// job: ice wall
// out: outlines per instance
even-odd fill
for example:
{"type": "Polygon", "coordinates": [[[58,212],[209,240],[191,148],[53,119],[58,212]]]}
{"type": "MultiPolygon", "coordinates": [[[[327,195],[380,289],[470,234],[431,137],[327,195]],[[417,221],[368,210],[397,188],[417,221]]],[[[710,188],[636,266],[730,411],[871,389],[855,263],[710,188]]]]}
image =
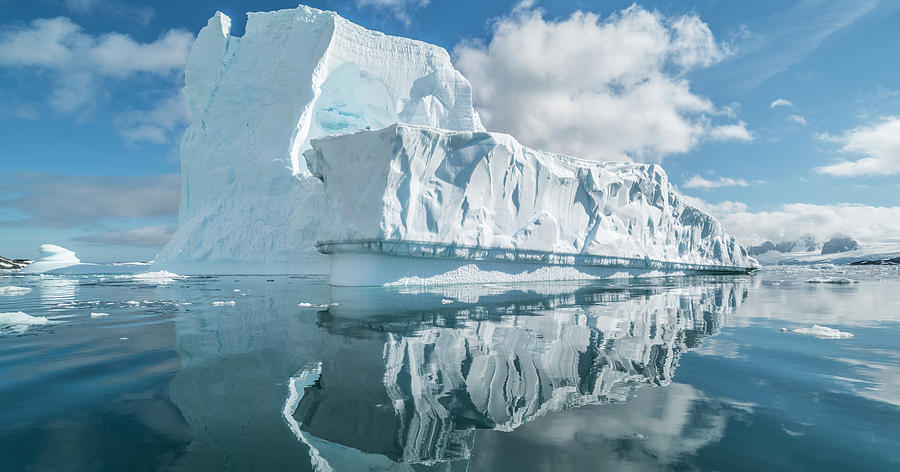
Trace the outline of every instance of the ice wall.
{"type": "Polygon", "coordinates": [[[483,132],[458,132],[401,124],[389,128],[315,140],[306,155],[309,168],[324,181],[326,196],[318,240],[332,244],[326,250],[342,251],[342,243],[388,241],[381,248],[409,243],[402,251],[424,253],[437,251],[428,245],[450,247],[454,258],[475,258],[480,252],[490,259],[531,260],[542,263],[574,264],[598,262],[593,255],[730,268],[750,268],[757,264],[714,218],[689,204],[671,187],[666,174],[658,165],[588,161],[529,149],[508,135],[483,132]]]}
{"type": "Polygon", "coordinates": [[[405,122],[462,130],[484,129],[472,106],[470,84],[452,65],[447,51],[434,45],[368,30],[334,14],[301,5],[295,9],[249,14],[245,36],[231,36],[231,19],[218,12],[199,33],[186,65],[184,94],[194,116],[181,144],[182,188],[179,231],[156,258],[157,266],[180,273],[276,273],[324,271],[323,258],[315,254],[314,237],[322,202],[321,183],[311,177],[301,156],[312,138],[405,122]]]}

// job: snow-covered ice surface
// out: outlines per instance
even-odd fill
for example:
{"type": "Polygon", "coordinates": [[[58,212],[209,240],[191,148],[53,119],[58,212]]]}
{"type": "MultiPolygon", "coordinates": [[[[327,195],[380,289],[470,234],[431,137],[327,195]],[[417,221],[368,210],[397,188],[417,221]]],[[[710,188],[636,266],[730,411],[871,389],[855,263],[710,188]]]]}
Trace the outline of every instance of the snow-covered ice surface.
{"type": "Polygon", "coordinates": [[[793,329],[794,333],[810,335],[822,339],[844,339],[853,337],[853,333],[845,332],[830,327],[817,325],[811,326],[813,327],[793,329]]]}
{"type": "Polygon", "coordinates": [[[20,273],[26,274],[33,273],[43,273],[76,265],[81,264],[81,261],[75,256],[75,252],[54,244],[42,244],[40,248],[41,257],[22,269],[20,273]]]}
{"type": "Polygon", "coordinates": [[[327,260],[315,251],[315,234],[322,205],[322,183],[310,176],[302,156],[312,138],[403,122],[463,130],[483,130],[472,105],[471,86],[454,67],[446,50],[434,45],[368,30],[331,13],[300,5],[294,9],[249,14],[244,36],[231,36],[231,19],[218,12],[199,33],[186,64],[184,92],[194,118],[181,143],[182,189],[179,230],[156,258],[155,267],[187,274],[210,273],[327,273],[327,260]]]}
{"type": "Polygon", "coordinates": [[[321,251],[332,254],[332,282],[338,285],[363,285],[533,281],[681,274],[704,270],[743,272],[758,265],[713,217],[692,206],[676,193],[659,165],[588,161],[529,149],[507,134],[446,130],[401,124],[386,128],[312,140],[313,149],[305,153],[309,169],[325,183],[325,204],[319,234],[321,251]]]}

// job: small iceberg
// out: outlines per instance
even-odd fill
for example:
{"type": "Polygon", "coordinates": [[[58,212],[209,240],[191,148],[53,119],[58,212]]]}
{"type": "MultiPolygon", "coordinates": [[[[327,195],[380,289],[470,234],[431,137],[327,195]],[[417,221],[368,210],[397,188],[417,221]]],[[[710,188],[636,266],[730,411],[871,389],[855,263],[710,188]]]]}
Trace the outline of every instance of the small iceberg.
{"type": "Polygon", "coordinates": [[[31,292],[33,290],[27,287],[9,286],[0,287],[0,296],[18,296],[25,295],[31,292]]]}
{"type": "Polygon", "coordinates": [[[42,257],[22,269],[19,273],[42,273],[75,265],[81,264],[81,261],[75,256],[75,252],[54,244],[42,244],[40,250],[42,257]]]}
{"type": "Polygon", "coordinates": [[[814,277],[806,281],[807,283],[830,284],[850,284],[857,283],[857,281],[849,278],[843,277],[814,277]]]}
{"type": "Polygon", "coordinates": [[[163,270],[164,271],[147,272],[133,275],[131,279],[146,282],[164,284],[170,283],[178,279],[184,279],[188,277],[177,274],[163,270]]]}
{"type": "Polygon", "coordinates": [[[235,306],[235,301],[231,300],[232,301],[215,301],[213,302],[213,306],[235,306]]]}
{"type": "Polygon", "coordinates": [[[839,331],[839,330],[824,326],[814,325],[809,328],[804,328],[794,329],[793,332],[800,334],[811,335],[821,339],[844,339],[853,337],[853,333],[839,331]]]}
{"type": "Polygon", "coordinates": [[[8,312],[4,313],[0,313],[0,332],[8,328],[15,332],[22,333],[32,326],[40,326],[47,325],[51,323],[46,317],[40,316],[32,316],[22,312],[8,312]]]}
{"type": "Polygon", "coordinates": [[[107,313],[97,312],[93,312],[90,314],[92,319],[100,318],[104,317],[108,317],[110,315],[107,313]]]}

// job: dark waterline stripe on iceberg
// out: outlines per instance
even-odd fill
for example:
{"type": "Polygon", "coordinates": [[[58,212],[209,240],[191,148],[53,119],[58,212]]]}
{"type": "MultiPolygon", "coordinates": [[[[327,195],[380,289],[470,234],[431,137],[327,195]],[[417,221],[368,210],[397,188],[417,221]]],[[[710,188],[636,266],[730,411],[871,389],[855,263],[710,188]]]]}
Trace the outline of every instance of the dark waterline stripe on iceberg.
{"type": "Polygon", "coordinates": [[[374,239],[370,240],[318,241],[315,246],[322,254],[343,253],[369,253],[384,254],[402,257],[413,257],[484,261],[496,261],[563,266],[588,266],[636,269],[682,270],[713,274],[746,274],[755,271],[755,267],[745,267],[677,262],[656,260],[648,258],[629,258],[625,257],[560,253],[519,249],[486,248],[444,243],[398,240],[394,241],[374,239]]]}

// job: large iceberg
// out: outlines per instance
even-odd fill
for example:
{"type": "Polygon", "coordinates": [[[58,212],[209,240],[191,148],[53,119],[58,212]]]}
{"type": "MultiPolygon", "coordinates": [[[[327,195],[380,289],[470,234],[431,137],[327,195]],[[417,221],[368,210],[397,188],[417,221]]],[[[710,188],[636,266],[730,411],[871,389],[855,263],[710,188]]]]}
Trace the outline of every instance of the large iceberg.
{"type": "Polygon", "coordinates": [[[300,5],[295,9],[249,14],[244,36],[231,36],[231,19],[217,12],[197,36],[186,65],[184,93],[193,115],[181,145],[182,188],[179,230],[157,257],[155,266],[180,273],[295,273],[327,271],[324,257],[317,255],[314,243],[322,201],[322,183],[311,177],[301,156],[313,138],[404,122],[461,130],[484,129],[472,106],[471,85],[453,66],[446,50],[423,42],[390,36],[355,25],[335,14],[300,5]]]}
{"type": "Polygon", "coordinates": [[[588,161],[529,149],[508,135],[478,131],[451,131],[399,123],[387,128],[313,140],[306,157],[309,169],[325,183],[325,206],[320,225],[319,250],[331,256],[331,279],[333,285],[401,285],[583,279],[719,272],[743,273],[759,266],[713,217],[687,203],[671,186],[665,173],[658,165],[588,161]]]}

